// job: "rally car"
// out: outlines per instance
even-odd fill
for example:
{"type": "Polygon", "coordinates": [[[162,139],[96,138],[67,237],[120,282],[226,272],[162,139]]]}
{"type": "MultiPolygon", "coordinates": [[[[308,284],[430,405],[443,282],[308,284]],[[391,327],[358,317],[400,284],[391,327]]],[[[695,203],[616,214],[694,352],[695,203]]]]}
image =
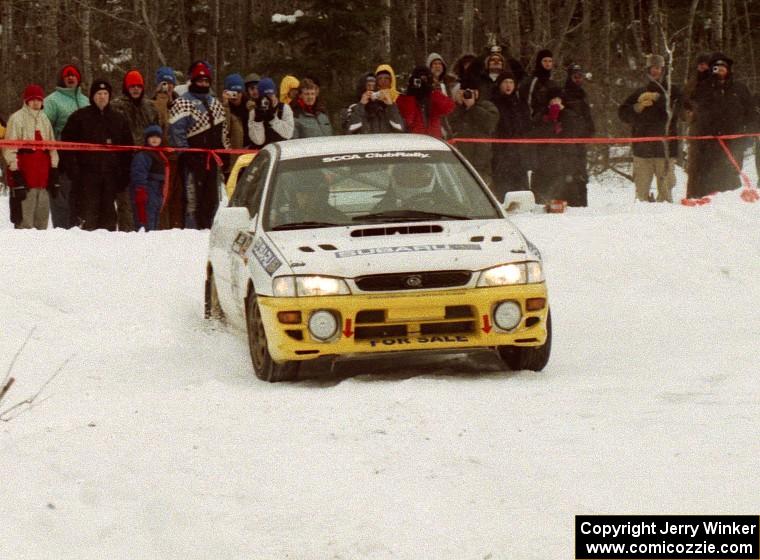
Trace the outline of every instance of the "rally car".
{"type": "Polygon", "coordinates": [[[540,253],[507,218],[504,210],[466,160],[450,145],[427,136],[383,134],[302,139],[270,144],[256,155],[238,178],[228,203],[217,212],[210,234],[205,291],[206,318],[222,320],[247,332],[253,367],[258,378],[273,382],[295,378],[303,361],[361,354],[419,351],[494,349],[511,369],[542,370],[548,362],[551,345],[551,316],[540,253]]]}

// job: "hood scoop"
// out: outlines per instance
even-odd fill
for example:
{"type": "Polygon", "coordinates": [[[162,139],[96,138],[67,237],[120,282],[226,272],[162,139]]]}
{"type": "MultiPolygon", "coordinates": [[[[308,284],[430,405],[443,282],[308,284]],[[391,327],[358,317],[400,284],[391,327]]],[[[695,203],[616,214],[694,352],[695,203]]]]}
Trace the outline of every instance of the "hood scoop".
{"type": "MultiPolygon", "coordinates": [[[[319,244],[318,247],[325,251],[337,251],[337,247],[331,244],[319,244]]],[[[301,252],[312,253],[316,252],[315,249],[309,246],[302,246],[298,248],[301,252]]]]}
{"type": "Polygon", "coordinates": [[[378,227],[374,228],[356,229],[351,232],[351,237],[364,237],[385,236],[405,234],[420,234],[443,233],[443,226],[429,224],[427,225],[395,226],[378,227]]]}

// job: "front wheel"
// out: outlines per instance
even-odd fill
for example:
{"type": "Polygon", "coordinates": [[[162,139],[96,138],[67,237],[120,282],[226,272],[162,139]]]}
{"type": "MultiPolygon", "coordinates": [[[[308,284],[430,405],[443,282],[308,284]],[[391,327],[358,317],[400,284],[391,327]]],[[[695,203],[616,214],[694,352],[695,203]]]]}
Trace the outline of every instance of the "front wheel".
{"type": "Polygon", "coordinates": [[[551,312],[549,311],[546,324],[547,332],[547,337],[545,342],[542,346],[534,347],[500,346],[496,347],[501,358],[512,371],[522,370],[541,371],[548,363],[551,351],[552,331],[551,312]]]}
{"type": "Polygon", "coordinates": [[[266,335],[256,295],[251,292],[246,301],[246,322],[250,352],[255,374],[260,379],[271,383],[296,379],[300,363],[296,361],[289,361],[279,364],[274,361],[269,353],[266,335]]]}

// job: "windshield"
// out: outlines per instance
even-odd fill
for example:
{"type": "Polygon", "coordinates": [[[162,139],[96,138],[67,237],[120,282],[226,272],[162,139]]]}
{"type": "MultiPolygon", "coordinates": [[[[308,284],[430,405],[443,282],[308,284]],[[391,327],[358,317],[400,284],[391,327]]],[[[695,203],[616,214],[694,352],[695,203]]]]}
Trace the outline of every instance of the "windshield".
{"type": "Polygon", "coordinates": [[[483,188],[454,153],[446,151],[425,152],[377,152],[284,160],[279,163],[267,196],[264,224],[266,230],[303,229],[388,222],[406,222],[440,220],[491,219],[502,217],[497,208],[486,194],[483,188]]]}

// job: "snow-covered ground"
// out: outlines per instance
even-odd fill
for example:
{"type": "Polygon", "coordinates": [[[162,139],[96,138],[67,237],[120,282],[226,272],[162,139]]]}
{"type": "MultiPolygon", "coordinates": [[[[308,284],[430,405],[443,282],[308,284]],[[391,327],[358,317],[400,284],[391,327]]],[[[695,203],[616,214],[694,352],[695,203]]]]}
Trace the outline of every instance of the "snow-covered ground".
{"type": "Polygon", "coordinates": [[[721,194],[706,207],[632,203],[633,188],[610,178],[592,186],[589,209],[572,209],[565,215],[522,216],[515,221],[544,253],[555,325],[553,357],[544,373],[507,372],[492,355],[392,358],[340,363],[334,371],[312,367],[305,381],[271,385],[254,378],[243,334],[204,324],[201,311],[207,232],[176,231],[141,234],[69,231],[22,232],[7,229],[7,199],[0,199],[0,380],[23,345],[12,372],[17,382],[0,406],[0,411],[36,393],[59,370],[32,406],[16,409],[0,427],[0,558],[47,559],[155,558],[356,559],[563,559],[572,557],[574,515],[602,513],[755,514],[760,510],[760,397],[758,345],[760,330],[760,205],[741,202],[737,192],[721,194]]]}

